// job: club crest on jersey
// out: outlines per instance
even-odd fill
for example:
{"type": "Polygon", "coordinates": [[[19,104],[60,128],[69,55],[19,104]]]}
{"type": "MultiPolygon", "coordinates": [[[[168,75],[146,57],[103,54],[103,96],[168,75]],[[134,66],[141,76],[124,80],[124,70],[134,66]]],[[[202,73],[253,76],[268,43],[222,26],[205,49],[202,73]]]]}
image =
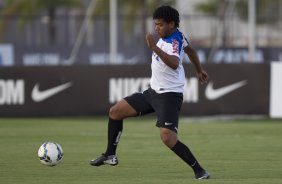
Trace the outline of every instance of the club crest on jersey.
{"type": "Polygon", "coordinates": [[[172,43],[173,53],[177,53],[179,49],[179,43],[176,39],[172,39],[172,43]]]}

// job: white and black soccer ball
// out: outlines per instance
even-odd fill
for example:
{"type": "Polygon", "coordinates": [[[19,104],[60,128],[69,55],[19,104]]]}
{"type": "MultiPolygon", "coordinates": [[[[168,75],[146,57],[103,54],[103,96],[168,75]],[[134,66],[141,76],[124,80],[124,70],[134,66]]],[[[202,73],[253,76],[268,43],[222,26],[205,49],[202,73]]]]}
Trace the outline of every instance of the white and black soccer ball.
{"type": "Polygon", "coordinates": [[[61,146],[57,143],[53,142],[44,142],[40,147],[38,151],[38,156],[41,163],[48,166],[54,166],[58,164],[62,161],[63,155],[63,150],[61,146]]]}

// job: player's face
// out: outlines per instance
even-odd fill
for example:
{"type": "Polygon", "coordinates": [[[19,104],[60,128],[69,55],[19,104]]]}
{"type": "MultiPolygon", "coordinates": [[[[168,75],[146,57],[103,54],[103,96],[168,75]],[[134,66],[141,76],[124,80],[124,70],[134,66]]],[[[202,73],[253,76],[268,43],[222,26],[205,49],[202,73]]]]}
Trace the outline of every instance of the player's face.
{"type": "Polygon", "coordinates": [[[155,30],[158,35],[160,38],[164,38],[168,36],[173,33],[174,29],[175,29],[174,22],[166,23],[168,22],[163,21],[163,19],[156,19],[154,20],[155,26],[155,30]]]}

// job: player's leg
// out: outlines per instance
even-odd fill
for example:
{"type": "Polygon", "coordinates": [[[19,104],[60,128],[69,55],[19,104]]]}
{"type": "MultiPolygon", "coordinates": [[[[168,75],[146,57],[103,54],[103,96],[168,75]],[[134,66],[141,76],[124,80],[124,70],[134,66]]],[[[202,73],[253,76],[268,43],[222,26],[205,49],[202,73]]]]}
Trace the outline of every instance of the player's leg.
{"type": "Polygon", "coordinates": [[[161,126],[160,131],[160,135],[161,139],[165,145],[169,148],[184,161],[192,168],[195,174],[196,178],[202,177],[203,174],[205,174],[205,170],[202,168],[193,154],[187,146],[180,141],[178,140],[176,132],[167,128],[162,128],[161,126]]]}
{"type": "Polygon", "coordinates": [[[166,128],[160,128],[160,135],[162,140],[165,145],[169,148],[185,162],[192,168],[195,174],[195,177],[198,179],[207,179],[209,178],[209,174],[202,168],[193,154],[187,146],[177,139],[177,135],[176,132],[166,128]]]}
{"type": "Polygon", "coordinates": [[[176,93],[167,93],[169,94],[164,94],[158,97],[158,100],[155,100],[154,106],[156,107],[156,112],[158,117],[158,121],[156,126],[160,128],[160,135],[161,139],[165,145],[169,148],[184,161],[192,168],[195,173],[195,177],[198,179],[205,179],[209,178],[209,174],[202,168],[195,157],[187,146],[180,141],[179,141],[177,137],[178,125],[179,114],[182,103],[182,96],[176,93]]]}
{"type": "Polygon", "coordinates": [[[119,140],[122,133],[123,127],[123,119],[137,115],[137,113],[128,103],[128,102],[123,99],[110,108],[109,114],[108,129],[108,140],[106,152],[96,159],[90,161],[90,164],[94,166],[98,166],[102,165],[107,164],[114,166],[118,164],[118,160],[116,156],[116,151],[119,140]]]}
{"type": "Polygon", "coordinates": [[[145,91],[142,93],[136,93],[130,96],[126,97],[110,108],[109,114],[108,133],[108,142],[106,152],[103,154],[98,158],[90,161],[90,164],[94,166],[98,166],[106,164],[113,165],[117,165],[118,161],[116,155],[116,151],[119,140],[122,133],[123,127],[123,119],[124,119],[128,117],[133,117],[139,115],[144,115],[150,113],[154,111],[151,106],[147,101],[146,96],[147,92],[145,91]]]}
{"type": "Polygon", "coordinates": [[[137,113],[134,108],[130,106],[126,100],[123,99],[110,108],[109,114],[108,131],[108,141],[107,148],[105,154],[107,156],[114,155],[116,154],[116,150],[120,137],[122,133],[123,127],[123,119],[124,119],[128,117],[132,117],[137,115],[137,113]]]}
{"type": "Polygon", "coordinates": [[[107,149],[105,153],[106,156],[113,155],[117,154],[116,153],[116,149],[123,129],[123,119],[130,117],[134,117],[134,116],[147,114],[154,111],[153,110],[151,106],[147,101],[146,98],[147,91],[143,92],[145,93],[136,93],[120,101],[112,107],[110,109],[109,113],[108,134],[108,142],[107,149]]]}

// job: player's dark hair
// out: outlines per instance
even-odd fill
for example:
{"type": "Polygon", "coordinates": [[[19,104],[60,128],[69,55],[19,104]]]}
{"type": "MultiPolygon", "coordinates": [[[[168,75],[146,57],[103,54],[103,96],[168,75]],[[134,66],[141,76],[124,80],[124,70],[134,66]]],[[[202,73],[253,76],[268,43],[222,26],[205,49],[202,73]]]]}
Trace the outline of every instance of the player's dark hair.
{"type": "Polygon", "coordinates": [[[153,14],[153,19],[162,19],[167,23],[169,23],[173,21],[175,23],[175,27],[179,27],[179,22],[180,22],[179,18],[179,14],[177,10],[169,6],[161,6],[155,10],[153,14]]]}

